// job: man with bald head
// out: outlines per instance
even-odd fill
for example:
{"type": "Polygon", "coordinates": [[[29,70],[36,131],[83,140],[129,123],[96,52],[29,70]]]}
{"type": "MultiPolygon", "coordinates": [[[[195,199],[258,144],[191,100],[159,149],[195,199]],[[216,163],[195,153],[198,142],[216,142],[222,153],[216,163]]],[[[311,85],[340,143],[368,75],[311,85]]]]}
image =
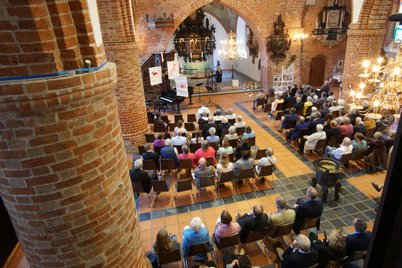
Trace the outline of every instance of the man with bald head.
{"type": "Polygon", "coordinates": [[[254,207],[253,205],[253,210],[247,214],[245,214],[239,218],[237,220],[241,228],[240,233],[240,240],[243,244],[245,242],[250,231],[266,231],[268,226],[268,216],[264,211],[262,206],[260,205],[255,205],[254,207]]]}
{"type": "Polygon", "coordinates": [[[194,174],[194,178],[197,189],[201,189],[200,183],[202,178],[211,177],[209,176],[214,176],[215,172],[213,166],[208,166],[205,158],[200,158],[198,162],[199,164],[197,168],[195,169],[194,174]]]}
{"type": "MultiPolygon", "coordinates": [[[[321,217],[323,210],[323,202],[317,198],[318,194],[317,190],[313,187],[308,187],[306,195],[307,199],[306,201],[302,198],[297,199],[294,210],[295,210],[296,214],[295,222],[293,226],[293,229],[296,234],[298,234],[303,223],[306,218],[312,218],[321,217]]],[[[320,222],[318,220],[316,228],[319,229],[320,222]]]]}

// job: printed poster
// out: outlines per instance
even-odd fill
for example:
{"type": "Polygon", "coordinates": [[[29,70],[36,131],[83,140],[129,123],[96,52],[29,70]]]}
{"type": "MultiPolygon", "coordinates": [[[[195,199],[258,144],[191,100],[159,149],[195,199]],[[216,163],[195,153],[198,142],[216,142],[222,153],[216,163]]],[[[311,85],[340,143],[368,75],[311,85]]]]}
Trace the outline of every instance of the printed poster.
{"type": "Polygon", "coordinates": [[[152,86],[163,83],[162,82],[162,70],[161,66],[157,66],[159,67],[150,67],[149,70],[150,82],[151,86],[152,86]]]}
{"type": "Polygon", "coordinates": [[[180,75],[179,68],[179,62],[177,61],[168,61],[167,64],[168,74],[168,78],[170,79],[174,79],[180,75]]]}
{"type": "Polygon", "coordinates": [[[189,97],[188,96],[188,84],[187,77],[185,76],[179,76],[175,78],[176,90],[177,96],[189,97]]]}

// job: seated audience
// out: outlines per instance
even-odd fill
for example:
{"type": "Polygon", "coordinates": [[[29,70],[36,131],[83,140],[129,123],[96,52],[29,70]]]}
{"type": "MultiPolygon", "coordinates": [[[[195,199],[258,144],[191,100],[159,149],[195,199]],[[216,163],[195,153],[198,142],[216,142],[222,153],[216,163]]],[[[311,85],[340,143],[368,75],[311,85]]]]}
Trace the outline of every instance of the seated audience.
{"type": "Polygon", "coordinates": [[[341,136],[346,137],[347,137],[351,138],[353,134],[354,130],[353,126],[350,122],[350,119],[347,117],[345,117],[343,123],[342,121],[342,125],[339,128],[341,136]]]}
{"type": "Polygon", "coordinates": [[[185,133],[183,134],[187,134],[187,130],[185,129],[184,124],[182,120],[178,120],[178,121],[175,128],[174,129],[174,134],[177,135],[179,131],[180,130],[182,134],[185,133]]]}
{"type": "Polygon", "coordinates": [[[280,226],[287,226],[293,224],[295,220],[296,215],[295,210],[287,208],[286,201],[285,199],[281,197],[276,197],[275,202],[277,210],[276,212],[272,212],[269,216],[269,220],[268,222],[270,231],[274,229],[273,228],[280,226]]]}
{"type": "Polygon", "coordinates": [[[145,171],[142,170],[143,166],[143,163],[142,159],[137,159],[134,163],[134,168],[130,170],[130,178],[132,182],[141,182],[142,185],[144,190],[149,194],[152,188],[152,180],[157,180],[158,178],[156,173],[155,172],[151,173],[151,175],[145,171]]]}
{"type": "Polygon", "coordinates": [[[303,115],[305,116],[307,115],[307,111],[308,107],[313,106],[313,101],[312,97],[308,96],[307,99],[308,100],[304,103],[303,108],[303,115]]]}
{"type": "Polygon", "coordinates": [[[331,230],[330,234],[322,241],[318,240],[318,236],[314,232],[310,232],[309,238],[312,244],[311,247],[317,250],[319,255],[319,267],[323,268],[327,267],[327,264],[331,261],[339,261],[343,259],[346,255],[346,249],[345,236],[341,230],[331,230]]]}
{"type": "Polygon", "coordinates": [[[325,157],[331,157],[337,160],[340,160],[343,154],[351,154],[353,149],[351,139],[347,137],[345,137],[340,147],[339,148],[335,148],[330,146],[327,146],[325,149],[325,157]]]}
{"type": "Polygon", "coordinates": [[[206,139],[209,133],[209,129],[211,128],[215,128],[215,131],[218,127],[218,126],[214,121],[212,116],[211,115],[208,119],[208,124],[205,124],[202,128],[202,137],[203,135],[204,139],[206,139]]]}
{"type": "Polygon", "coordinates": [[[275,100],[272,102],[271,107],[271,114],[277,110],[278,104],[284,103],[284,100],[282,95],[278,95],[280,96],[277,96],[275,100]]]}
{"type": "Polygon", "coordinates": [[[154,122],[153,120],[154,128],[155,130],[155,126],[158,125],[162,128],[163,128],[165,133],[167,133],[168,128],[168,124],[164,122],[161,118],[161,116],[160,112],[156,112],[155,115],[154,122]]]}
{"type": "Polygon", "coordinates": [[[215,172],[213,166],[208,166],[205,158],[200,158],[202,159],[199,159],[198,166],[195,170],[194,173],[194,178],[197,189],[201,189],[200,182],[202,178],[210,177],[215,175],[215,172]]]}
{"type": "Polygon", "coordinates": [[[233,221],[232,217],[228,211],[227,210],[223,210],[220,216],[217,221],[215,228],[214,237],[214,242],[217,244],[221,243],[220,242],[221,238],[228,237],[239,233],[241,228],[239,224],[237,222],[233,221]]]}
{"type": "Polygon", "coordinates": [[[302,129],[308,129],[308,124],[309,123],[305,122],[305,118],[303,116],[299,116],[298,119],[297,123],[294,129],[287,133],[286,138],[289,143],[292,139],[292,141],[296,141],[298,137],[299,133],[302,129]]]}
{"type": "Polygon", "coordinates": [[[327,145],[328,143],[328,141],[331,140],[332,137],[335,137],[337,141],[340,135],[340,132],[337,121],[335,120],[331,120],[330,123],[330,128],[329,128],[325,130],[327,141],[327,145]]]}
{"type": "Polygon", "coordinates": [[[336,100],[332,100],[330,103],[329,112],[332,113],[335,111],[339,111],[339,105],[338,107],[337,102],[336,100]]]}
{"type": "Polygon", "coordinates": [[[218,122],[216,121],[221,122],[224,116],[223,117],[223,113],[221,109],[217,109],[217,111],[216,111],[214,116],[213,117],[214,122],[216,123],[218,122]]]}
{"type": "Polygon", "coordinates": [[[182,152],[179,156],[178,159],[181,160],[187,159],[191,159],[193,164],[193,167],[195,167],[194,163],[194,159],[195,157],[193,153],[191,153],[189,147],[187,145],[183,145],[182,148],[182,152]]]}
{"type": "Polygon", "coordinates": [[[226,113],[226,117],[229,119],[236,119],[237,117],[235,113],[234,113],[232,109],[228,109],[226,113]]]}
{"type": "Polygon", "coordinates": [[[174,160],[177,166],[178,163],[178,153],[177,149],[172,146],[172,142],[170,139],[166,139],[165,141],[165,145],[161,150],[161,159],[174,159],[174,160]]]}
{"type": "Polygon", "coordinates": [[[266,213],[264,213],[263,207],[260,205],[255,205],[254,207],[253,205],[253,210],[247,214],[245,214],[239,218],[237,220],[241,228],[240,233],[240,240],[243,244],[245,242],[250,231],[265,231],[267,230],[268,222],[268,217],[266,213]]]}
{"type": "Polygon", "coordinates": [[[298,234],[295,238],[290,246],[284,251],[277,247],[278,254],[282,260],[281,265],[282,268],[308,268],[318,263],[319,256],[317,251],[311,247],[311,243],[308,237],[302,234],[298,234]]]}
{"type": "Polygon", "coordinates": [[[354,228],[355,232],[346,236],[345,243],[346,241],[346,253],[349,257],[350,256],[356,251],[366,251],[368,248],[369,243],[372,235],[372,233],[368,231],[366,231],[367,227],[367,225],[365,221],[361,219],[357,218],[355,219],[354,220],[354,228]]]}
{"type": "MultiPolygon", "coordinates": [[[[321,216],[323,211],[323,202],[317,198],[318,194],[317,190],[313,187],[308,187],[306,195],[307,199],[306,201],[302,198],[297,199],[295,206],[296,217],[293,227],[294,232],[297,234],[299,233],[303,223],[306,218],[315,218],[321,216]]],[[[319,229],[320,221],[318,221],[316,228],[319,229]]]]}
{"type": "Polygon", "coordinates": [[[352,148],[353,146],[352,153],[352,159],[356,156],[358,152],[364,151],[367,150],[367,143],[364,139],[364,135],[362,133],[358,132],[355,135],[355,140],[352,141],[352,148]]]}
{"type": "Polygon", "coordinates": [[[228,154],[224,153],[220,155],[217,166],[216,167],[216,174],[219,179],[220,174],[226,172],[233,170],[233,163],[230,162],[228,154]]]}
{"type": "Polygon", "coordinates": [[[146,143],[144,146],[145,152],[141,156],[143,160],[153,160],[158,170],[159,168],[159,154],[154,151],[151,143],[146,143]]]}
{"type": "Polygon", "coordinates": [[[217,154],[218,157],[224,153],[228,154],[229,155],[234,153],[234,151],[232,147],[230,145],[228,140],[224,139],[222,141],[222,146],[218,149],[217,154]]]}
{"type": "Polygon", "coordinates": [[[255,138],[256,136],[254,131],[252,131],[252,129],[248,126],[245,127],[245,132],[243,133],[242,138],[244,137],[248,139],[249,138],[255,138]]]}
{"type": "Polygon", "coordinates": [[[172,145],[177,146],[181,146],[185,144],[187,144],[187,142],[188,142],[186,137],[185,134],[183,134],[181,129],[179,129],[176,135],[171,139],[172,143],[172,145]]]}
{"type": "Polygon", "coordinates": [[[197,131],[196,134],[196,136],[190,140],[191,144],[201,143],[204,139],[202,136],[202,132],[201,131],[197,131]]]}
{"type": "Polygon", "coordinates": [[[329,110],[329,105],[327,101],[325,101],[324,103],[323,101],[322,107],[323,107],[320,111],[322,119],[323,118],[327,117],[325,116],[328,115],[330,111],[329,110]]]}
{"type": "Polygon", "coordinates": [[[241,158],[241,157],[244,151],[245,152],[249,153],[251,148],[248,141],[248,138],[242,136],[240,144],[236,147],[235,152],[235,156],[236,160],[241,158]]]}
{"type": "Polygon", "coordinates": [[[197,122],[199,126],[199,129],[202,130],[205,125],[208,124],[208,120],[209,118],[207,113],[205,111],[200,118],[198,118],[197,122]]]}
{"type": "Polygon", "coordinates": [[[357,124],[356,119],[358,117],[360,117],[361,120],[361,115],[358,111],[357,112],[355,108],[351,108],[349,112],[349,113],[348,117],[350,118],[350,122],[354,125],[356,125],[357,124]]]}
{"type": "Polygon", "coordinates": [[[362,121],[361,117],[356,117],[355,120],[354,133],[362,133],[364,135],[366,132],[366,127],[363,121],[362,121]]]}
{"type": "Polygon", "coordinates": [[[244,151],[241,158],[235,162],[233,167],[235,174],[236,178],[238,176],[241,170],[247,169],[254,168],[254,163],[253,159],[250,158],[250,156],[249,152],[244,151]]]}
{"type": "Polygon", "coordinates": [[[228,130],[231,126],[232,125],[228,122],[228,118],[226,116],[222,118],[221,124],[219,124],[218,129],[218,133],[219,137],[222,137],[223,139],[222,134],[224,130],[228,130]]]}
{"type": "Polygon", "coordinates": [[[346,116],[346,111],[342,109],[341,111],[340,109],[339,116],[334,119],[338,122],[338,125],[342,125],[344,123],[345,119],[345,118],[349,118],[348,119],[350,123],[350,118],[346,116]]]}
{"type": "MultiPolygon", "coordinates": [[[[263,89],[260,89],[258,94],[256,95],[254,100],[253,101],[253,105],[252,109],[255,110],[256,108],[257,103],[259,99],[265,99],[266,96],[263,89]]],[[[264,108],[264,105],[263,106],[264,108]]]]}
{"type": "MultiPolygon", "coordinates": [[[[202,244],[206,242],[209,242],[212,249],[212,246],[209,235],[208,230],[202,222],[200,217],[196,217],[192,218],[190,222],[190,226],[185,226],[183,232],[182,248],[184,256],[187,256],[189,252],[190,246],[202,244]]],[[[208,258],[206,254],[200,254],[202,255],[197,255],[194,260],[195,261],[204,261],[208,258]]]]}
{"type": "Polygon", "coordinates": [[[199,109],[196,114],[197,120],[201,117],[204,116],[205,113],[207,117],[211,115],[211,113],[209,109],[204,102],[202,102],[201,107],[199,109]]]}
{"type": "Polygon", "coordinates": [[[282,120],[281,124],[280,129],[277,130],[280,132],[282,132],[283,129],[288,129],[295,123],[297,119],[296,108],[292,107],[290,110],[290,113],[285,115],[282,120]]]}
{"type": "Polygon", "coordinates": [[[297,113],[302,109],[304,108],[304,103],[302,101],[301,97],[296,97],[296,104],[294,105],[294,109],[295,108],[297,113]]]}
{"type": "Polygon", "coordinates": [[[243,117],[240,115],[238,115],[236,119],[236,123],[233,126],[236,128],[244,128],[246,125],[244,121],[243,122],[243,117]]]}
{"type": "MultiPolygon", "coordinates": [[[[313,111],[310,117],[309,128],[309,134],[311,134],[315,132],[316,131],[316,127],[319,123],[320,124],[322,125],[324,122],[324,120],[321,116],[320,112],[316,111],[316,112],[313,111]]],[[[313,108],[315,108],[314,106],[313,108]]]]}
{"type": "Polygon", "coordinates": [[[164,135],[160,133],[159,133],[153,143],[154,148],[156,147],[160,147],[159,148],[166,146],[165,145],[164,135]]]}
{"type": "Polygon", "coordinates": [[[157,234],[155,243],[153,244],[153,248],[156,254],[164,253],[168,253],[171,252],[176,249],[180,249],[180,245],[177,241],[176,235],[170,234],[169,234],[165,228],[161,228],[158,232],[157,234]]]}
{"type": "Polygon", "coordinates": [[[212,158],[213,162],[213,166],[214,165],[216,164],[215,149],[209,146],[209,145],[208,141],[205,140],[201,142],[201,148],[196,151],[195,153],[195,157],[194,160],[197,164],[201,157],[202,158],[212,158]]]}
{"type": "Polygon", "coordinates": [[[235,139],[237,140],[239,138],[237,133],[236,132],[236,128],[235,126],[231,126],[229,129],[229,133],[224,136],[224,139],[227,140],[231,140],[235,139]]]}
{"type": "Polygon", "coordinates": [[[262,166],[275,166],[276,162],[276,157],[272,154],[274,154],[273,149],[269,147],[268,149],[267,147],[265,154],[266,152],[266,157],[261,158],[258,162],[255,167],[256,173],[258,176],[259,174],[262,166]]]}
{"type": "Polygon", "coordinates": [[[206,140],[211,143],[219,143],[220,141],[220,140],[219,136],[215,135],[216,131],[216,128],[212,127],[209,130],[209,134],[211,135],[207,136],[206,140]]]}
{"type": "Polygon", "coordinates": [[[375,167],[386,167],[387,161],[387,153],[386,149],[384,145],[384,138],[381,132],[375,132],[372,139],[368,139],[368,151],[365,160],[370,163],[375,167]]]}
{"type": "Polygon", "coordinates": [[[315,147],[319,140],[323,140],[326,139],[326,134],[323,130],[323,126],[322,124],[318,124],[316,127],[316,132],[306,137],[306,140],[304,137],[300,144],[300,148],[299,149],[303,148],[303,153],[306,154],[311,152],[311,151],[315,149],[315,147]],[[303,144],[303,140],[305,140],[304,147],[303,144]]]}

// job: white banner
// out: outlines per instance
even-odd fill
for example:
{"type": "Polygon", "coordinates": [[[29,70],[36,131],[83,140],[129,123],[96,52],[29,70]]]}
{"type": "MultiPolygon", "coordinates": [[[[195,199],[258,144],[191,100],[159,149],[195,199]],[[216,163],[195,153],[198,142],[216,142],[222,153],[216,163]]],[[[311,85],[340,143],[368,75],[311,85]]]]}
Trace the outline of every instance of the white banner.
{"type": "Polygon", "coordinates": [[[187,77],[185,76],[179,76],[175,78],[176,88],[176,92],[178,97],[179,96],[188,97],[188,84],[187,77]]]}
{"type": "Polygon", "coordinates": [[[162,70],[161,66],[157,66],[159,67],[153,67],[149,68],[150,83],[151,85],[152,86],[163,83],[162,82],[162,70]]]}
{"type": "Polygon", "coordinates": [[[179,62],[177,61],[168,61],[167,64],[168,74],[168,78],[170,79],[174,79],[180,75],[179,68],[179,62]]]}

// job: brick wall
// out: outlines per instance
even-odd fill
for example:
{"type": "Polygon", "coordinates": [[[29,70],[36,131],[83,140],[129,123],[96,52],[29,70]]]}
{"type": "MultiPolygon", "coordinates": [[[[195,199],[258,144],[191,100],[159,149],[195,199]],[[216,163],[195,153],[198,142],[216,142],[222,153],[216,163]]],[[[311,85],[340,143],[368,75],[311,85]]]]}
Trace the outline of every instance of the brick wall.
{"type": "Polygon", "coordinates": [[[47,1],[43,0],[18,1],[14,0],[2,0],[0,7],[0,77],[50,73],[82,67],[85,59],[90,57],[93,66],[97,66],[104,61],[104,52],[102,47],[97,47],[93,41],[92,30],[85,0],[77,0],[71,1],[63,0],[59,1],[51,0],[47,1]]]}
{"type": "Polygon", "coordinates": [[[116,82],[115,64],[108,64],[101,70],[85,74],[46,80],[26,81],[0,86],[1,97],[0,106],[0,192],[31,267],[147,267],[146,261],[140,238],[139,227],[121,134],[113,88],[116,82]]]}

